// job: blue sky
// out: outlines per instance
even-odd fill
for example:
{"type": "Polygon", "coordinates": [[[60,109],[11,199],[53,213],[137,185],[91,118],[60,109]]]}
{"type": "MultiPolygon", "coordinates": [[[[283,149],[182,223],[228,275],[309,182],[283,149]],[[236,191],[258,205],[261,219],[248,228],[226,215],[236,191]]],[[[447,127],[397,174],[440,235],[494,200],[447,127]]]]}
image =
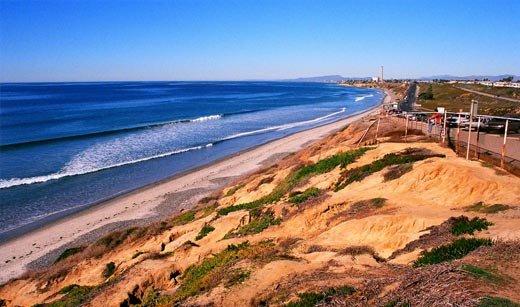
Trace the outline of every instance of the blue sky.
{"type": "Polygon", "coordinates": [[[232,1],[207,0],[161,1],[14,1],[0,0],[0,81],[201,80],[275,79],[332,74],[348,76],[370,76],[378,74],[379,65],[384,65],[387,77],[416,77],[446,73],[454,75],[520,73],[520,1],[513,0],[475,1],[310,1],[275,0],[257,1],[250,0],[232,1]]]}

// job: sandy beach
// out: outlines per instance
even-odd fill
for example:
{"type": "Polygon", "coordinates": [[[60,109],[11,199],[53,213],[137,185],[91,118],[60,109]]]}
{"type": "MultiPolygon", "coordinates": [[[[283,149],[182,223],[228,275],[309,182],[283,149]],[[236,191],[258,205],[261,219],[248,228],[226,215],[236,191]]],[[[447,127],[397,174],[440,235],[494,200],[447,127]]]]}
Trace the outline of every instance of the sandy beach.
{"type": "MultiPolygon", "coordinates": [[[[311,142],[318,140],[374,111],[371,109],[342,120],[294,134],[237,154],[230,157],[214,163],[112,199],[57,221],[4,243],[0,244],[0,282],[2,283],[23,274],[28,267],[36,267],[48,264],[60,253],[66,248],[88,242],[112,230],[126,226],[137,225],[163,218],[170,214],[189,208],[210,191],[221,187],[232,179],[255,171],[267,163],[275,163],[279,159],[288,154],[297,151],[311,142]]],[[[385,103],[392,98],[386,93],[385,103]]]]}

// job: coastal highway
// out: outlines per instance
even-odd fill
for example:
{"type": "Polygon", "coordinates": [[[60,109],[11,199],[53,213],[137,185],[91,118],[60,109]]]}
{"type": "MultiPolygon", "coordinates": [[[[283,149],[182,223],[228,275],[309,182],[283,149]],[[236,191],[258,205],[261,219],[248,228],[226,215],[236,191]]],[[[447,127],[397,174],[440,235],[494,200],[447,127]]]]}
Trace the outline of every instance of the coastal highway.
{"type": "Polygon", "coordinates": [[[400,103],[399,107],[401,111],[405,111],[409,112],[414,111],[415,102],[416,102],[418,88],[417,83],[413,82],[412,82],[408,88],[406,92],[406,95],[402,102],[400,103]]]}

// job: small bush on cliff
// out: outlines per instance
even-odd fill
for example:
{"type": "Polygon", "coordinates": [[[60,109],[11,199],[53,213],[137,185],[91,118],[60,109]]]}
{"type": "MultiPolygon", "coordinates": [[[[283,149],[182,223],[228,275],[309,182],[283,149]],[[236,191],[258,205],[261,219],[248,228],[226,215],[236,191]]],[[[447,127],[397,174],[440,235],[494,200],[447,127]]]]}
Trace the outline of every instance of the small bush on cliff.
{"type": "Polygon", "coordinates": [[[234,195],[234,193],[245,186],[245,184],[239,184],[229,189],[225,195],[226,197],[234,195]]]}
{"type": "Polygon", "coordinates": [[[435,248],[430,251],[422,252],[420,257],[414,262],[414,266],[417,267],[439,263],[452,260],[459,259],[481,246],[491,246],[492,244],[490,239],[465,238],[461,238],[449,244],[440,246],[435,248]]]}
{"type": "Polygon", "coordinates": [[[250,212],[251,219],[249,223],[225,235],[224,239],[228,239],[231,238],[241,236],[251,235],[259,233],[266,229],[272,225],[278,225],[282,222],[280,218],[275,218],[274,213],[270,210],[263,212],[259,210],[250,212]]]}
{"type": "Polygon", "coordinates": [[[247,259],[252,262],[267,263],[279,259],[289,259],[284,253],[271,242],[265,241],[252,245],[246,241],[237,245],[233,244],[229,245],[226,249],[208,258],[197,264],[188,267],[182,276],[181,284],[173,295],[161,298],[161,301],[169,304],[176,304],[183,301],[188,298],[208,291],[222,283],[227,284],[241,282],[249,276],[245,271],[235,275],[236,271],[232,267],[241,260],[247,259]]]}
{"type": "Polygon", "coordinates": [[[459,268],[462,270],[468,273],[477,278],[485,280],[492,283],[500,283],[504,282],[504,278],[501,276],[479,267],[469,264],[464,264],[459,268]]]}
{"type": "Polygon", "coordinates": [[[297,294],[299,298],[297,301],[286,304],[287,307],[309,307],[314,306],[321,303],[326,303],[329,298],[336,296],[344,296],[352,294],[357,290],[350,286],[341,286],[343,287],[330,288],[322,292],[306,292],[297,294]]]}
{"type": "Polygon", "coordinates": [[[63,260],[67,258],[84,250],[85,248],[85,246],[78,246],[80,247],[75,247],[69,248],[63,251],[60,255],[55,261],[54,263],[56,263],[63,260]]]}
{"type": "Polygon", "coordinates": [[[103,277],[106,278],[107,278],[113,275],[115,271],[116,267],[115,263],[114,262],[110,262],[108,263],[107,263],[103,272],[103,277]]]}
{"type": "Polygon", "coordinates": [[[472,211],[482,213],[492,214],[511,209],[511,207],[507,205],[499,204],[487,205],[482,202],[479,202],[467,207],[465,207],[465,211],[472,211]]]}
{"type": "Polygon", "coordinates": [[[289,202],[296,204],[299,204],[304,202],[311,198],[313,198],[319,196],[321,192],[321,190],[317,188],[313,187],[311,187],[300,193],[298,193],[289,198],[289,202]]]}
{"type": "Polygon", "coordinates": [[[520,307],[520,304],[512,301],[506,298],[489,296],[486,296],[479,301],[478,307],[520,307]]]}
{"type": "Polygon", "coordinates": [[[215,230],[215,228],[209,225],[204,225],[196,237],[195,240],[199,240],[203,238],[209,234],[211,232],[215,230]]]}
{"type": "Polygon", "coordinates": [[[57,300],[53,302],[46,304],[37,305],[35,306],[58,307],[66,307],[79,306],[87,300],[89,299],[93,291],[96,287],[85,286],[81,286],[76,284],[72,284],[61,289],[59,293],[65,295],[57,300]]]}
{"type": "Polygon", "coordinates": [[[475,231],[479,231],[488,229],[488,227],[494,224],[490,222],[483,218],[475,217],[471,220],[465,216],[461,216],[456,218],[454,223],[451,229],[451,231],[454,235],[458,235],[467,234],[473,235],[475,231]]]}

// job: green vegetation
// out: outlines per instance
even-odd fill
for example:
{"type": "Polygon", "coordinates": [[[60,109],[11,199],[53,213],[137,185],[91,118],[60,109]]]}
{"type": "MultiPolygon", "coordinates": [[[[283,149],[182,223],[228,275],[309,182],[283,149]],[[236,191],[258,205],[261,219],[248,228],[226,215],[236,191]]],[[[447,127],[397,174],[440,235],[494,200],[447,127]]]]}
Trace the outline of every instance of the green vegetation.
{"type": "Polygon", "coordinates": [[[313,198],[319,196],[321,192],[319,188],[311,187],[300,193],[292,194],[294,195],[289,198],[289,202],[296,204],[298,204],[302,203],[306,201],[310,198],[313,198]]]}
{"type": "Polygon", "coordinates": [[[136,227],[132,227],[121,231],[117,231],[110,233],[107,235],[103,237],[96,242],[96,245],[100,245],[105,247],[109,249],[113,249],[118,246],[131,236],[139,236],[139,234],[144,230],[136,227]]]}
{"type": "Polygon", "coordinates": [[[141,304],[137,306],[144,307],[151,307],[161,305],[161,297],[158,291],[154,289],[151,289],[146,291],[143,297],[141,304]]]}
{"type": "Polygon", "coordinates": [[[287,307],[311,307],[323,302],[332,297],[337,296],[345,296],[353,293],[357,290],[350,286],[344,286],[336,288],[330,288],[322,292],[306,292],[297,294],[300,300],[286,304],[287,307]]]}
{"type": "Polygon", "coordinates": [[[512,301],[506,298],[489,296],[486,296],[479,301],[478,307],[520,307],[520,304],[512,301]]]}
{"type": "Polygon", "coordinates": [[[520,89],[518,88],[502,87],[495,87],[483,85],[475,84],[460,84],[456,86],[486,93],[497,96],[502,97],[504,97],[516,99],[520,99],[520,89]]]}
{"type": "Polygon", "coordinates": [[[199,240],[203,238],[209,234],[211,232],[215,230],[215,228],[209,225],[204,225],[196,237],[195,240],[199,240]]]}
{"type": "MultiPolygon", "coordinates": [[[[458,112],[460,108],[465,112],[469,112],[470,106],[472,100],[479,100],[479,113],[493,115],[504,115],[516,113],[520,110],[518,103],[509,101],[501,100],[491,97],[484,96],[468,92],[461,89],[457,88],[450,84],[442,83],[433,83],[428,85],[422,84],[419,85],[420,91],[418,103],[422,105],[422,107],[433,111],[437,107],[445,107],[447,111],[458,112]],[[421,99],[424,97],[423,93],[427,93],[430,89],[433,95],[433,99],[421,99]]],[[[492,91],[491,94],[497,95],[498,88],[488,88],[490,89],[480,88],[473,88],[473,89],[486,92],[487,91],[492,91]]],[[[469,86],[458,84],[457,86],[470,88],[469,86]]],[[[499,95],[513,97],[508,94],[503,93],[499,95]]],[[[520,92],[517,88],[515,91],[520,92]]]]}
{"type": "Polygon", "coordinates": [[[246,259],[253,261],[266,263],[278,259],[287,259],[287,257],[280,253],[273,243],[269,241],[264,241],[254,245],[250,245],[247,241],[237,245],[231,244],[224,250],[216,254],[209,258],[204,259],[201,263],[188,267],[182,277],[181,284],[175,293],[171,296],[162,299],[162,301],[166,301],[171,305],[182,301],[188,298],[208,291],[221,283],[227,284],[239,282],[245,280],[248,275],[246,272],[237,273],[232,267],[240,261],[246,259]]]}
{"type": "Polygon", "coordinates": [[[239,184],[229,189],[225,195],[226,197],[231,196],[237,191],[245,186],[245,184],[241,183],[243,184],[239,184]]]}
{"type": "Polygon", "coordinates": [[[263,212],[258,209],[251,211],[250,215],[251,219],[249,223],[241,227],[236,230],[232,231],[225,235],[224,239],[227,239],[240,236],[253,235],[261,232],[267,228],[272,225],[278,225],[282,222],[280,218],[275,218],[274,213],[270,210],[263,212]]]}
{"type": "Polygon", "coordinates": [[[461,216],[457,218],[452,226],[451,231],[454,235],[458,235],[467,234],[473,235],[475,231],[480,231],[488,229],[488,227],[494,224],[490,222],[483,218],[475,217],[471,220],[465,216],[461,216]]]}
{"type": "Polygon", "coordinates": [[[467,238],[461,238],[449,244],[440,246],[435,248],[430,251],[422,252],[420,257],[414,262],[414,266],[417,267],[439,263],[452,260],[459,259],[481,246],[491,246],[492,244],[491,240],[487,239],[467,238]]]}
{"type": "Polygon", "coordinates": [[[471,206],[466,207],[464,211],[472,211],[482,213],[492,214],[510,209],[511,209],[511,207],[507,205],[499,204],[487,205],[482,202],[478,202],[471,206]]]}
{"type": "Polygon", "coordinates": [[[372,163],[343,172],[335,187],[335,191],[339,191],[348,185],[356,181],[360,181],[372,174],[381,170],[388,166],[404,164],[411,163],[433,157],[445,157],[445,155],[433,154],[409,154],[405,153],[393,153],[387,154],[382,158],[372,162],[372,163]]]}
{"type": "Polygon", "coordinates": [[[468,273],[477,278],[485,280],[492,283],[500,283],[504,282],[504,278],[497,274],[491,272],[482,268],[473,265],[467,264],[463,264],[460,269],[468,273]]]}
{"type": "Polygon", "coordinates": [[[54,263],[56,263],[63,260],[67,258],[84,250],[86,248],[83,246],[79,246],[81,247],[75,247],[69,248],[63,251],[55,261],[54,263]]]}
{"type": "Polygon", "coordinates": [[[110,262],[108,263],[107,263],[103,272],[103,277],[106,278],[107,278],[113,275],[114,271],[115,273],[116,266],[114,262],[110,262]]]}
{"type": "Polygon", "coordinates": [[[420,93],[418,98],[420,99],[427,100],[432,100],[434,99],[433,88],[432,90],[432,85],[430,84],[425,92],[420,93]]]}
{"type": "Polygon", "coordinates": [[[242,269],[235,269],[230,272],[229,273],[227,278],[228,278],[225,283],[225,286],[229,288],[237,284],[243,283],[244,281],[248,279],[251,273],[252,272],[242,269]]]}
{"type": "Polygon", "coordinates": [[[190,210],[179,215],[174,218],[173,219],[171,223],[172,223],[172,226],[177,226],[184,225],[194,220],[195,218],[195,214],[196,212],[192,210],[190,210]]]}
{"type": "Polygon", "coordinates": [[[45,304],[45,306],[52,307],[66,307],[79,306],[89,298],[92,291],[96,289],[96,287],[82,286],[77,285],[73,284],[62,288],[59,292],[60,294],[64,294],[64,296],[58,300],[48,304],[45,304]]]}
{"type": "Polygon", "coordinates": [[[265,205],[279,201],[282,197],[299,183],[310,176],[326,173],[331,171],[338,166],[343,168],[347,165],[353,162],[371,148],[366,147],[350,151],[336,154],[330,157],[309,165],[301,167],[301,168],[291,174],[283,181],[269,194],[251,202],[234,205],[218,210],[219,215],[226,215],[232,212],[243,210],[250,210],[261,207],[265,205]]]}

